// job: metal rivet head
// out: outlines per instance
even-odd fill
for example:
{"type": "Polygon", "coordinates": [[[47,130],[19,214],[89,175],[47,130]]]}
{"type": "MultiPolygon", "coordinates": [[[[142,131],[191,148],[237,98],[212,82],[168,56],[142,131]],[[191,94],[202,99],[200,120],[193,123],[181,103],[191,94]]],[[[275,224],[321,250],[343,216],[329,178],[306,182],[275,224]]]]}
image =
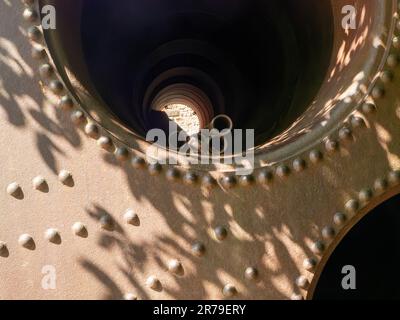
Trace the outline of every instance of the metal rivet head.
{"type": "Polygon", "coordinates": [[[299,276],[296,280],[295,282],[298,287],[302,289],[307,289],[309,285],[309,283],[308,279],[304,276],[299,276]]]}
{"type": "Polygon", "coordinates": [[[261,170],[257,177],[258,182],[262,184],[268,184],[272,182],[273,178],[273,174],[270,170],[266,169],[262,169],[264,170],[261,170]]]}
{"type": "Polygon", "coordinates": [[[73,233],[78,236],[81,237],[86,238],[88,236],[88,232],[86,227],[83,223],[79,222],[77,222],[73,224],[72,229],[73,233]]]}
{"type": "Polygon", "coordinates": [[[353,199],[351,199],[345,204],[345,208],[347,212],[352,213],[356,213],[358,211],[359,207],[359,202],[357,200],[353,199]]]}
{"type": "Polygon", "coordinates": [[[138,300],[137,296],[132,293],[126,293],[124,296],[124,300],[129,300],[133,301],[134,300],[138,300]]]}
{"type": "Polygon", "coordinates": [[[295,159],[293,162],[293,167],[296,172],[300,172],[304,170],[306,167],[306,162],[302,159],[295,159]]]}
{"type": "Polygon", "coordinates": [[[317,264],[317,261],[315,259],[311,258],[308,258],[303,261],[303,266],[305,270],[309,271],[313,271],[315,268],[317,264]]]}
{"type": "Polygon", "coordinates": [[[51,228],[47,230],[46,229],[45,235],[45,239],[52,243],[56,244],[60,244],[61,242],[61,237],[59,231],[56,229],[51,228]]]}
{"type": "Polygon", "coordinates": [[[314,253],[319,255],[323,253],[325,249],[325,247],[324,243],[320,241],[316,241],[312,246],[312,248],[311,248],[314,253]]]}
{"type": "Polygon", "coordinates": [[[339,134],[339,138],[344,141],[345,140],[352,140],[353,137],[352,132],[349,128],[345,127],[341,129],[340,128],[339,134]]]}
{"type": "Polygon", "coordinates": [[[69,171],[65,170],[61,170],[58,175],[58,179],[61,183],[66,185],[70,183],[72,179],[72,175],[69,171]]]}
{"type": "Polygon", "coordinates": [[[335,213],[334,218],[334,220],[333,218],[335,224],[339,226],[341,226],[345,223],[347,219],[346,215],[340,212],[336,212],[338,213],[335,213]]]}
{"type": "MultiPolygon", "coordinates": [[[[38,60],[44,59],[46,56],[46,51],[43,47],[38,45],[34,45],[33,47],[32,45],[31,54],[32,58],[38,60]]],[[[52,70],[48,73],[51,75],[53,70],[52,70]]]]}
{"type": "Polygon", "coordinates": [[[382,98],[385,94],[385,92],[383,88],[378,86],[374,87],[371,94],[374,99],[378,99],[382,98]]]}
{"type": "Polygon", "coordinates": [[[226,228],[222,226],[219,226],[214,229],[214,231],[215,237],[220,241],[224,240],[228,236],[228,232],[226,228]]]}
{"type": "Polygon", "coordinates": [[[183,182],[187,185],[193,185],[197,183],[198,181],[198,175],[196,173],[192,172],[186,172],[183,178],[183,182]]]}
{"type": "Polygon", "coordinates": [[[180,261],[176,259],[174,259],[170,261],[169,260],[168,267],[169,272],[170,272],[177,275],[182,275],[183,273],[183,267],[180,261]]]}
{"type": "Polygon", "coordinates": [[[146,285],[153,290],[159,290],[161,287],[161,282],[154,276],[149,276],[146,281],[146,285]]]}
{"type": "Polygon", "coordinates": [[[339,143],[337,141],[333,140],[330,140],[330,139],[326,141],[325,146],[326,150],[329,152],[333,152],[337,151],[339,147],[339,143]]]}
{"type": "Polygon", "coordinates": [[[170,181],[175,182],[179,180],[181,176],[179,169],[175,168],[169,168],[166,172],[166,177],[168,181],[170,181]]]}
{"type": "Polygon", "coordinates": [[[333,239],[335,235],[335,229],[329,226],[323,228],[321,233],[322,233],[323,238],[329,240],[329,239],[333,239]]]}
{"type": "Polygon", "coordinates": [[[203,243],[197,242],[192,245],[192,253],[197,256],[200,257],[204,255],[206,250],[206,249],[203,243]]]}
{"type": "Polygon", "coordinates": [[[57,95],[62,93],[64,89],[64,85],[58,80],[53,80],[49,82],[49,87],[52,92],[57,95]]]}
{"type": "Polygon", "coordinates": [[[139,226],[140,224],[140,220],[138,216],[133,210],[130,209],[126,211],[123,218],[124,218],[124,221],[128,224],[134,225],[135,226],[139,226]]]}
{"type": "Polygon", "coordinates": [[[311,151],[309,156],[310,160],[312,163],[316,163],[320,162],[323,158],[323,154],[319,151],[318,150],[314,150],[312,151],[311,151]]]}
{"type": "Polygon", "coordinates": [[[223,289],[223,295],[226,297],[232,297],[236,295],[237,294],[237,290],[235,286],[231,284],[226,284],[223,289]]]}
{"type": "Polygon", "coordinates": [[[35,26],[32,26],[28,28],[27,33],[29,39],[33,41],[37,41],[41,40],[42,34],[39,28],[35,26]]]}
{"type": "Polygon", "coordinates": [[[392,82],[394,78],[394,74],[392,72],[388,71],[383,71],[385,72],[382,72],[380,77],[382,81],[382,82],[387,83],[388,83],[392,82]]]}
{"type": "Polygon", "coordinates": [[[52,76],[54,71],[52,66],[51,66],[48,64],[44,64],[39,67],[39,73],[42,78],[48,78],[52,76]]]}
{"type": "Polygon", "coordinates": [[[9,251],[6,243],[2,241],[0,241],[0,257],[7,258],[9,255],[9,251]]]}
{"type": "Polygon", "coordinates": [[[32,181],[32,184],[34,189],[44,191],[46,188],[47,190],[47,183],[44,177],[40,176],[36,176],[32,181]]]}
{"type": "Polygon", "coordinates": [[[101,148],[109,152],[112,152],[114,148],[114,144],[111,138],[106,136],[103,136],[102,138],[101,136],[97,142],[97,143],[101,148]]]}
{"type": "Polygon", "coordinates": [[[248,280],[256,280],[258,278],[259,274],[258,270],[254,267],[247,267],[245,271],[245,278],[248,280]]]}
{"type": "Polygon", "coordinates": [[[150,174],[150,175],[154,176],[159,175],[162,171],[163,168],[162,168],[161,164],[157,163],[153,163],[155,164],[150,164],[149,163],[148,170],[150,174]]]}
{"type": "Polygon", "coordinates": [[[277,167],[276,172],[277,176],[278,176],[282,178],[286,177],[290,174],[290,170],[288,166],[285,165],[281,165],[277,167]]]}
{"type": "Polygon", "coordinates": [[[374,104],[370,103],[364,103],[362,107],[362,111],[366,114],[371,114],[376,112],[376,106],[374,104]]]}
{"type": "Polygon", "coordinates": [[[387,60],[387,64],[388,66],[393,68],[397,66],[399,63],[400,59],[398,55],[396,54],[393,54],[389,55],[389,56],[387,60]]]}
{"type": "Polygon", "coordinates": [[[138,156],[134,156],[133,158],[132,156],[131,162],[132,166],[137,169],[142,169],[146,166],[146,162],[143,157],[138,156]]]}
{"type": "Polygon", "coordinates": [[[202,186],[209,189],[213,188],[217,185],[217,181],[211,176],[210,175],[206,175],[202,177],[202,186]]]}
{"type": "Polygon", "coordinates": [[[379,193],[381,193],[385,191],[388,187],[388,181],[384,178],[380,178],[376,180],[374,184],[374,189],[379,193]]]}
{"type": "Polygon", "coordinates": [[[392,42],[394,47],[397,49],[400,49],[400,38],[398,37],[394,37],[392,42]]]}
{"type": "Polygon", "coordinates": [[[94,139],[98,139],[99,137],[99,129],[97,125],[93,123],[87,123],[84,130],[86,134],[90,137],[94,139]]]}
{"type": "Polygon", "coordinates": [[[61,98],[58,105],[59,108],[65,110],[70,110],[74,107],[74,103],[71,97],[66,95],[66,96],[61,97],[61,98]]]}
{"type": "Polygon", "coordinates": [[[395,185],[399,184],[400,182],[400,170],[394,170],[396,171],[391,171],[388,176],[388,177],[390,184],[395,185]]]}
{"type": "Polygon", "coordinates": [[[112,231],[113,231],[115,226],[113,218],[109,215],[107,214],[105,214],[101,216],[99,220],[101,228],[105,230],[112,231]]]}
{"type": "Polygon", "coordinates": [[[237,182],[237,180],[235,176],[231,175],[227,176],[225,176],[221,178],[221,182],[222,186],[228,189],[234,188],[236,186],[237,182]]]}
{"type": "Polygon", "coordinates": [[[128,149],[124,147],[120,147],[116,149],[115,154],[117,160],[121,162],[127,161],[129,158],[129,154],[130,156],[128,149]]]}
{"type": "Polygon", "coordinates": [[[240,185],[244,186],[244,187],[253,185],[254,181],[254,177],[251,175],[243,175],[245,176],[240,176],[239,181],[240,185]]]}
{"type": "Polygon", "coordinates": [[[23,234],[19,237],[18,242],[22,247],[23,247],[30,250],[34,250],[35,248],[35,243],[33,239],[33,237],[28,234],[23,234]]]}
{"type": "Polygon", "coordinates": [[[370,201],[372,198],[373,194],[372,190],[367,188],[368,189],[364,189],[359,192],[359,199],[362,203],[366,203],[370,201]]]}
{"type": "Polygon", "coordinates": [[[360,128],[365,127],[366,124],[365,123],[364,119],[355,116],[351,118],[351,123],[354,129],[355,128],[360,128]]]}
{"type": "Polygon", "coordinates": [[[75,110],[71,115],[71,120],[76,126],[80,125],[86,121],[86,118],[84,113],[80,110],[75,110]]]}
{"type": "Polygon", "coordinates": [[[23,12],[23,16],[24,20],[25,20],[29,22],[33,22],[37,20],[38,19],[38,15],[36,11],[32,8],[25,8],[25,10],[23,12]]]}
{"type": "Polygon", "coordinates": [[[17,182],[13,182],[7,186],[7,193],[12,196],[17,196],[22,193],[22,190],[20,186],[17,182]]]}

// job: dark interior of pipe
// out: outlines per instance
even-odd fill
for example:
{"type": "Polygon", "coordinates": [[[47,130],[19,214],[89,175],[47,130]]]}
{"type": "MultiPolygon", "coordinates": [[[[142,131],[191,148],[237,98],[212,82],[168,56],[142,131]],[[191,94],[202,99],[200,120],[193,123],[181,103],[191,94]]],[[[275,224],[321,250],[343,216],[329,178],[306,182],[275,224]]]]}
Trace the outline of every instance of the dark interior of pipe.
{"type": "Polygon", "coordinates": [[[108,0],[84,0],[81,19],[81,32],[84,55],[91,79],[95,87],[112,112],[127,126],[143,137],[149,129],[164,125],[159,123],[168,120],[152,108],[152,99],[162,90],[172,84],[183,83],[197,87],[209,97],[214,115],[225,114],[232,119],[234,128],[255,129],[257,145],[263,143],[283,130],[282,123],[293,121],[304,112],[317,93],[325,77],[330,62],[333,39],[333,22],[331,2],[318,0],[200,0],[196,1],[178,0],[121,0],[117,2],[108,0]]]}

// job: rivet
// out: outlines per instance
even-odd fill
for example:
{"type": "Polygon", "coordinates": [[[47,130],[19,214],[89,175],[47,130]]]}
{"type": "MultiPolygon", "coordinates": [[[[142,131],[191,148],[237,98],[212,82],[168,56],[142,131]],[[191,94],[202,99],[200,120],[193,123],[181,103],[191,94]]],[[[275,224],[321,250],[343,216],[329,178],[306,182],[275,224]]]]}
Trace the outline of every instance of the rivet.
{"type": "Polygon", "coordinates": [[[254,177],[251,175],[242,175],[244,176],[240,176],[239,181],[240,185],[244,186],[244,187],[253,185],[254,183],[254,177]]]}
{"type": "Polygon", "coordinates": [[[42,35],[42,34],[39,28],[35,26],[32,26],[28,28],[27,33],[29,39],[33,41],[39,41],[41,39],[42,35]]]}
{"type": "Polygon", "coordinates": [[[258,270],[254,267],[247,267],[245,271],[245,278],[248,280],[256,280],[258,278],[259,274],[258,270]]]}
{"type": "Polygon", "coordinates": [[[400,38],[398,37],[394,37],[392,42],[394,47],[397,49],[400,49],[400,38]]]}
{"type": "Polygon", "coordinates": [[[86,118],[85,119],[85,114],[80,110],[75,110],[71,115],[71,119],[74,124],[78,126],[85,122],[86,118]]]}
{"type": "Polygon", "coordinates": [[[339,143],[337,141],[329,139],[329,140],[326,141],[325,146],[326,150],[329,152],[333,152],[337,151],[339,147],[339,143]]]}
{"type": "Polygon", "coordinates": [[[307,289],[309,285],[309,283],[308,279],[304,276],[299,276],[296,280],[296,282],[295,280],[297,286],[302,289],[307,289]]]}
{"type": "Polygon", "coordinates": [[[335,234],[335,229],[333,227],[327,226],[323,228],[321,233],[322,233],[323,238],[328,240],[334,238],[335,234]]]}
{"type": "Polygon", "coordinates": [[[325,249],[325,247],[324,243],[318,240],[318,241],[315,242],[312,246],[312,248],[311,248],[314,253],[319,255],[322,254],[325,249]]]}
{"type": "Polygon", "coordinates": [[[71,97],[66,95],[66,96],[61,97],[61,98],[58,105],[59,108],[65,110],[70,110],[74,107],[74,103],[71,97]]]}
{"type": "Polygon", "coordinates": [[[45,58],[46,56],[46,51],[42,46],[38,45],[33,45],[31,51],[31,55],[33,59],[40,60],[45,58]]]}
{"type": "Polygon", "coordinates": [[[0,257],[1,257],[5,258],[9,256],[9,251],[6,243],[2,241],[0,241],[0,257]]]}
{"type": "Polygon", "coordinates": [[[313,271],[317,265],[317,261],[315,259],[311,258],[308,258],[303,261],[303,266],[305,270],[309,271],[313,271]]]}
{"type": "Polygon", "coordinates": [[[302,159],[298,158],[300,159],[295,159],[293,162],[293,167],[296,172],[300,172],[304,170],[306,166],[306,162],[302,159]]]}
{"type": "Polygon", "coordinates": [[[124,296],[124,300],[129,300],[133,301],[134,300],[138,300],[137,296],[132,293],[126,293],[124,296]]]}
{"type": "Polygon", "coordinates": [[[32,184],[34,189],[42,191],[46,191],[47,187],[47,183],[44,177],[40,176],[36,176],[32,181],[32,184]]]}
{"type": "Polygon", "coordinates": [[[232,175],[228,175],[221,178],[221,182],[222,186],[228,189],[234,188],[236,186],[237,182],[236,177],[232,175]]]}
{"type": "Polygon", "coordinates": [[[352,213],[356,213],[359,208],[359,202],[357,200],[353,199],[351,199],[345,204],[345,208],[347,212],[352,213]]]}
{"type": "Polygon", "coordinates": [[[370,201],[372,198],[373,194],[372,190],[367,188],[368,189],[364,189],[359,192],[359,199],[362,203],[366,203],[370,201]]]}
{"type": "Polygon", "coordinates": [[[113,148],[114,150],[114,145],[112,140],[111,138],[106,136],[101,136],[97,142],[97,143],[101,148],[107,151],[112,152],[113,148]]]}
{"type": "Polygon", "coordinates": [[[198,175],[196,173],[192,172],[186,172],[183,178],[183,182],[187,185],[193,185],[197,183],[198,181],[198,175]]]}
{"type": "Polygon", "coordinates": [[[113,230],[115,225],[114,226],[114,221],[110,215],[106,214],[105,214],[101,216],[99,221],[100,223],[101,228],[105,230],[111,231],[113,230]]]}
{"type": "Polygon", "coordinates": [[[300,301],[304,300],[303,296],[300,294],[292,294],[291,298],[289,298],[293,301],[300,301]]]}
{"type": "Polygon", "coordinates": [[[86,134],[90,137],[94,139],[98,139],[99,137],[99,129],[97,125],[93,123],[87,123],[84,130],[86,134]]]}
{"type": "Polygon", "coordinates": [[[124,215],[124,219],[127,224],[130,224],[135,226],[139,226],[140,224],[140,220],[138,216],[133,210],[130,209],[126,211],[124,215]]]}
{"type": "Polygon", "coordinates": [[[12,196],[19,196],[22,192],[22,190],[20,186],[17,182],[13,182],[7,186],[7,193],[12,196]]]}
{"type": "Polygon", "coordinates": [[[161,282],[154,276],[149,276],[146,281],[146,285],[150,288],[154,290],[159,290],[161,286],[161,282]]]}
{"type": "Polygon", "coordinates": [[[290,174],[290,170],[288,166],[284,165],[279,165],[276,170],[277,177],[278,176],[282,178],[286,177],[290,174]]]}
{"type": "Polygon", "coordinates": [[[312,150],[310,153],[309,157],[311,162],[313,163],[317,163],[320,162],[323,158],[323,156],[321,152],[317,150],[312,150]]]}
{"type": "Polygon", "coordinates": [[[382,82],[387,83],[389,83],[393,81],[394,77],[393,73],[389,71],[386,71],[382,72],[382,73],[380,77],[382,81],[382,82]]]}
{"type": "Polygon", "coordinates": [[[49,228],[45,233],[45,239],[52,243],[56,244],[60,244],[61,242],[61,238],[60,234],[57,229],[49,228]]]}
{"type": "Polygon", "coordinates": [[[236,287],[234,285],[230,284],[226,284],[223,289],[223,295],[226,297],[232,297],[236,295],[237,293],[236,287]]]}
{"type": "Polygon", "coordinates": [[[32,8],[26,8],[23,13],[23,19],[29,22],[33,22],[37,20],[38,16],[37,12],[32,8]]]}
{"type": "Polygon", "coordinates": [[[400,183],[400,170],[394,170],[396,171],[391,171],[388,176],[389,181],[392,185],[396,185],[400,183]]]}
{"type": "Polygon", "coordinates": [[[176,182],[177,181],[180,179],[181,175],[180,170],[174,167],[173,168],[169,168],[166,172],[166,177],[168,181],[176,182]]]}
{"type": "Polygon", "coordinates": [[[387,189],[388,185],[388,181],[384,178],[379,178],[375,181],[374,185],[374,189],[379,193],[380,193],[384,192],[387,189]]]}
{"type": "Polygon", "coordinates": [[[28,234],[23,234],[19,237],[18,242],[22,247],[23,247],[30,250],[34,250],[35,248],[35,243],[32,237],[28,234]]]}
{"type": "Polygon", "coordinates": [[[150,175],[154,176],[158,175],[162,172],[162,168],[161,164],[157,163],[153,163],[155,164],[149,164],[148,169],[148,170],[150,174],[150,175]]]}
{"type": "Polygon", "coordinates": [[[169,260],[168,267],[169,272],[174,273],[172,274],[182,275],[183,273],[183,267],[180,261],[176,259],[174,259],[170,261],[169,260]]]}
{"type": "Polygon", "coordinates": [[[204,255],[206,250],[206,249],[203,243],[197,242],[192,245],[192,253],[197,256],[200,257],[204,255]]]}
{"type": "Polygon", "coordinates": [[[146,162],[143,157],[138,156],[134,156],[133,158],[132,156],[131,162],[132,166],[137,169],[142,169],[146,166],[146,162]]]}
{"type": "Polygon", "coordinates": [[[130,156],[128,149],[124,147],[120,147],[116,149],[115,154],[117,160],[121,162],[127,161],[129,158],[129,154],[130,156]]]}
{"type": "Polygon", "coordinates": [[[217,184],[216,180],[211,176],[207,174],[208,175],[203,176],[202,179],[202,186],[204,186],[206,188],[210,188],[210,189],[216,186],[217,184]]]}
{"type": "Polygon", "coordinates": [[[385,93],[384,89],[381,87],[377,86],[375,87],[374,87],[371,94],[374,99],[379,99],[383,97],[385,93]]]}
{"type": "Polygon", "coordinates": [[[262,169],[264,170],[261,170],[257,177],[258,182],[265,185],[271,183],[271,182],[273,179],[273,174],[270,170],[266,169],[262,169]]]}
{"type": "Polygon", "coordinates": [[[360,128],[365,127],[365,123],[364,119],[355,116],[351,118],[351,123],[354,129],[355,128],[360,128]]]}
{"type": "Polygon", "coordinates": [[[367,114],[371,114],[376,112],[376,106],[374,104],[370,103],[364,103],[362,107],[362,111],[367,114]]]}
{"type": "Polygon", "coordinates": [[[86,227],[83,223],[79,222],[77,222],[73,224],[72,229],[73,233],[78,236],[81,237],[86,238],[88,236],[88,232],[86,227]]]}
{"type": "Polygon", "coordinates": [[[342,140],[351,140],[353,136],[352,135],[352,131],[347,127],[343,127],[345,128],[340,129],[339,134],[339,138],[342,140]]]}
{"type": "Polygon", "coordinates": [[[335,214],[333,219],[335,224],[339,226],[341,226],[345,223],[347,219],[346,215],[340,212],[339,212],[335,213],[335,214]]]}
{"type": "Polygon", "coordinates": [[[67,185],[71,182],[72,178],[72,174],[69,171],[65,170],[61,170],[58,175],[58,179],[62,184],[67,185]]]}
{"type": "Polygon", "coordinates": [[[47,64],[44,64],[39,67],[39,73],[42,78],[49,78],[53,75],[54,71],[53,67],[51,65],[47,64]]]}
{"type": "Polygon", "coordinates": [[[219,226],[214,229],[215,238],[216,237],[219,241],[225,240],[228,235],[227,229],[226,228],[222,226],[219,226]]]}
{"type": "Polygon", "coordinates": [[[52,80],[51,82],[50,80],[49,86],[50,90],[56,95],[61,94],[64,89],[64,87],[62,83],[58,80],[52,80]]]}
{"type": "Polygon", "coordinates": [[[400,60],[398,55],[396,54],[393,54],[389,55],[389,56],[387,60],[387,64],[388,66],[393,68],[397,66],[399,62],[399,60],[400,60]]]}

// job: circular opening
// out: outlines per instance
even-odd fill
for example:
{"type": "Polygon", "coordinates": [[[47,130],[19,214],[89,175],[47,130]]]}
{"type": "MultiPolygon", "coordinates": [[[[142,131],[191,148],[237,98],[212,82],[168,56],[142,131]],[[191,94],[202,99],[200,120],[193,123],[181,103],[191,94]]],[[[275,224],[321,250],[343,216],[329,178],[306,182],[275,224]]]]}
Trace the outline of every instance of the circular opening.
{"type": "Polygon", "coordinates": [[[148,131],[159,125],[160,113],[166,106],[181,104],[190,108],[198,115],[200,128],[206,128],[216,115],[227,115],[232,121],[234,129],[255,129],[255,146],[260,150],[274,151],[300,139],[303,135],[322,127],[326,131],[348,115],[349,107],[338,104],[349,94],[359,90],[366,94],[379,66],[385,50],[372,44],[392,15],[384,10],[393,10],[390,3],[364,0],[313,0],[301,1],[295,0],[205,0],[195,1],[171,0],[122,0],[117,3],[107,0],[40,0],[40,6],[51,4],[57,8],[57,30],[43,30],[50,53],[64,81],[79,102],[87,109],[91,116],[118,138],[131,146],[136,146],[138,137],[143,141],[148,131]],[[358,25],[356,30],[347,31],[342,28],[343,7],[350,4],[356,8],[358,25]]]}

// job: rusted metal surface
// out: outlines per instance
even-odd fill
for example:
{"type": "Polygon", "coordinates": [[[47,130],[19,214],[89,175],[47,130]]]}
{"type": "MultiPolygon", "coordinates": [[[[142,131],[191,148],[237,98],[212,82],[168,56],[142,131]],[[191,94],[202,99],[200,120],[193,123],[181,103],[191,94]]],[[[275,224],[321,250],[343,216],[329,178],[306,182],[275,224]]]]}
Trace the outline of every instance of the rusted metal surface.
{"type": "MultiPolygon", "coordinates": [[[[329,256],[341,239],[361,218],[382,201],[399,192],[400,148],[400,109],[398,51],[399,20],[396,1],[355,1],[333,1],[336,32],[331,65],[325,83],[314,102],[292,127],[261,149],[257,157],[257,168],[252,177],[235,177],[221,168],[177,167],[147,165],[141,159],[148,143],[136,137],[102,107],[87,104],[97,98],[85,85],[84,76],[77,74],[70,61],[53,66],[52,56],[63,53],[52,47],[45,58],[35,51],[27,39],[27,31],[33,24],[23,20],[22,13],[27,6],[18,2],[0,1],[0,129],[0,161],[2,165],[0,201],[0,298],[5,299],[223,299],[288,299],[311,298],[319,276],[329,256]],[[343,3],[355,5],[360,15],[361,27],[347,34],[340,28],[341,8],[343,3]],[[48,265],[56,271],[56,288],[47,290],[42,287],[48,265]],[[360,85],[354,93],[348,90],[356,81],[360,85]],[[345,99],[346,89],[352,99],[345,99]],[[62,80],[70,93],[60,85],[62,80]]],[[[43,39],[30,28],[30,35],[44,45],[43,39]]],[[[56,35],[47,39],[53,46],[58,40],[56,35]]]]}

